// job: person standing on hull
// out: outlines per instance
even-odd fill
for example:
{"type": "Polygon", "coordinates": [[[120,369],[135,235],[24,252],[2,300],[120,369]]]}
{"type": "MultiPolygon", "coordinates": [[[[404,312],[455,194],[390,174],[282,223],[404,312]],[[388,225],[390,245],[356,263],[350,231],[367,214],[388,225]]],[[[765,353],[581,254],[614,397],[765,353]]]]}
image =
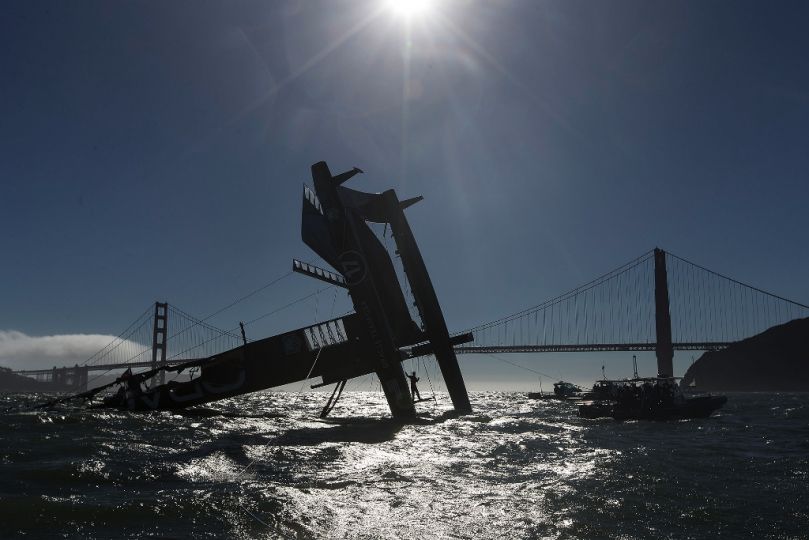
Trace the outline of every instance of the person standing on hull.
{"type": "Polygon", "coordinates": [[[139,396],[144,393],[140,383],[143,381],[143,376],[139,374],[133,374],[131,368],[128,368],[117,381],[121,382],[125,391],[123,395],[123,402],[125,403],[129,400],[139,396]]]}
{"type": "Polygon", "coordinates": [[[406,376],[410,379],[410,385],[411,395],[414,402],[422,399],[419,392],[416,383],[421,379],[416,376],[416,372],[414,371],[406,376]]]}

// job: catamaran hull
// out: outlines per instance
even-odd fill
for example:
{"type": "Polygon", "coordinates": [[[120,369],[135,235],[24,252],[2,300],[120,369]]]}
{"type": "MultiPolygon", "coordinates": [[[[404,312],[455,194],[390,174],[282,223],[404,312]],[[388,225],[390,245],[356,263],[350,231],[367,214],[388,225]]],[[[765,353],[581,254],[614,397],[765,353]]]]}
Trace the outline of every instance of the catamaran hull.
{"type": "Polygon", "coordinates": [[[171,381],[133,396],[110,396],[91,408],[113,408],[134,411],[176,410],[313,378],[320,377],[326,384],[372,373],[376,370],[362,350],[362,339],[350,339],[362,333],[356,315],[352,314],[335,320],[256,341],[223,353],[201,366],[200,376],[183,382],[171,381]],[[314,344],[312,335],[321,335],[320,343],[314,344]]]}

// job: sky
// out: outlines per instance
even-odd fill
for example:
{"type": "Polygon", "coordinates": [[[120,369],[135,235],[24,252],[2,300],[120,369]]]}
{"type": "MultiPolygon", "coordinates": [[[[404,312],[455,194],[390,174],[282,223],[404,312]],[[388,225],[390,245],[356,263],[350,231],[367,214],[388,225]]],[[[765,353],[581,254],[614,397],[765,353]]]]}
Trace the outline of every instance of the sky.
{"type": "MultiPolygon", "coordinates": [[[[401,198],[423,195],[425,200],[407,211],[451,329],[461,330],[526,308],[575,287],[657,246],[718,271],[792,299],[809,304],[808,210],[809,6],[800,2],[510,1],[423,0],[423,10],[406,14],[388,1],[87,2],[5,2],[0,27],[0,226],[4,238],[0,272],[0,365],[46,366],[88,358],[106,337],[117,335],[155,300],[164,300],[202,318],[289,271],[292,257],[317,261],[300,240],[301,191],[311,164],[325,159],[334,173],[357,166],[366,171],[349,185],[369,192],[395,188],[401,198]]],[[[346,294],[329,291],[247,327],[251,338],[265,337],[350,310],[346,294]]],[[[210,319],[227,329],[319,289],[321,285],[297,274],[210,319]]],[[[533,374],[488,358],[463,358],[460,363],[472,388],[533,386],[533,374]]],[[[600,376],[601,358],[529,354],[512,360],[546,373],[583,382],[600,376]]],[[[630,375],[629,354],[610,355],[616,375],[630,375]]],[[[641,355],[642,370],[653,371],[653,357],[641,355]]],[[[692,354],[682,354],[677,365],[686,367],[692,354]]]]}

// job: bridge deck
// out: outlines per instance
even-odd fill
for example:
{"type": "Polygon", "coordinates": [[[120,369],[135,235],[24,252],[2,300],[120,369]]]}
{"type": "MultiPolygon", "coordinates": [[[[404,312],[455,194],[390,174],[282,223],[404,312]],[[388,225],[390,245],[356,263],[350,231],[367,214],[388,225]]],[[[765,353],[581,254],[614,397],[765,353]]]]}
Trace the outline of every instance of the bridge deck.
{"type": "MultiPolygon", "coordinates": [[[[456,353],[461,354],[486,353],[519,353],[552,352],[598,352],[621,351],[655,351],[657,343],[623,343],[619,344],[603,344],[569,345],[560,344],[538,345],[487,346],[455,346],[456,353]]],[[[717,350],[729,346],[733,342],[681,342],[672,344],[675,350],[717,350]]]]}
{"type": "MultiPolygon", "coordinates": [[[[456,353],[461,354],[492,353],[535,353],[558,352],[599,352],[622,351],[655,351],[656,343],[622,343],[616,344],[566,345],[562,344],[538,345],[486,346],[463,345],[454,347],[456,353]]],[[[734,342],[681,342],[673,344],[675,350],[715,350],[727,347],[734,342]]],[[[144,362],[91,365],[86,366],[87,371],[111,371],[117,369],[131,369],[151,368],[152,364],[149,360],[144,362]]],[[[52,373],[53,369],[21,370],[13,372],[22,375],[42,375],[52,373]]],[[[169,360],[165,364],[174,365],[190,361],[193,359],[183,359],[179,360],[169,360]]]]}
{"type": "MultiPolygon", "coordinates": [[[[125,369],[130,368],[135,369],[152,367],[152,361],[142,361],[144,362],[122,363],[106,364],[78,366],[79,369],[87,368],[88,371],[110,371],[116,369],[125,369]]],[[[53,367],[46,369],[21,370],[13,372],[20,375],[39,375],[53,373],[53,367]]],[[[178,360],[168,360],[164,363],[168,365],[175,365],[186,362],[192,361],[194,359],[182,359],[178,360]]],[[[75,366],[66,366],[63,368],[56,369],[75,369],[75,366]]]]}

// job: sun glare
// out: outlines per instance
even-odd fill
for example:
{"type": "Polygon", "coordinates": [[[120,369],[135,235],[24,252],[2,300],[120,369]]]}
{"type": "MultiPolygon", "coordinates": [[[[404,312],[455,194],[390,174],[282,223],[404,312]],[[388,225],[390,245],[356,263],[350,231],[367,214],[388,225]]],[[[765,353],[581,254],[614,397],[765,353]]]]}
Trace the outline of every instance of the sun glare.
{"type": "Polygon", "coordinates": [[[431,9],[433,1],[429,0],[387,0],[388,7],[396,14],[405,18],[409,18],[425,14],[431,9]]]}

